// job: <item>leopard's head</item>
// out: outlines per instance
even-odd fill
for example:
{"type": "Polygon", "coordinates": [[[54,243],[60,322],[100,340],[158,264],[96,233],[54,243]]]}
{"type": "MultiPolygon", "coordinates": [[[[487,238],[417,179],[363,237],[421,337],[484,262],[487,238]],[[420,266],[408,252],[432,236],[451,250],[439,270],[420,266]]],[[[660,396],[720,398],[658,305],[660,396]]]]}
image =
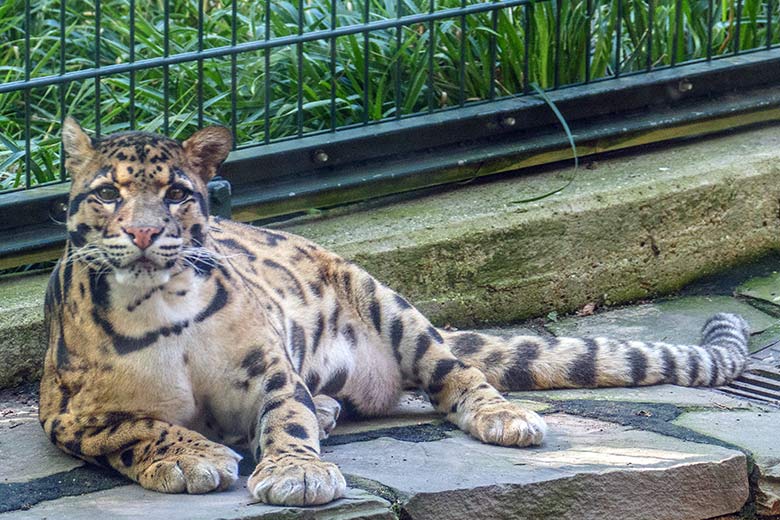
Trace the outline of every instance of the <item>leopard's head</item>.
{"type": "Polygon", "coordinates": [[[67,117],[61,134],[67,158],[66,167],[72,178],[67,224],[68,234],[68,261],[85,262],[102,272],[113,274],[118,283],[137,286],[165,284],[173,273],[195,265],[203,255],[208,226],[208,202],[207,183],[232,148],[232,135],[225,127],[206,127],[182,142],[154,134],[133,131],[115,134],[98,139],[90,138],[73,118],[67,117]]]}

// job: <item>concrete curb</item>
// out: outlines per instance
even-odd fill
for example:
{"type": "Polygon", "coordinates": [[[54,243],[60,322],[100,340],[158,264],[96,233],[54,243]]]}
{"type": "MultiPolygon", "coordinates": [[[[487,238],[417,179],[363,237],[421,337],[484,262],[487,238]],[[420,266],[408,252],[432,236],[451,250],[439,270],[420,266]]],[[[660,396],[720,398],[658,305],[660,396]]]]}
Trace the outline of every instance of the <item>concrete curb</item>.
{"type": "Polygon", "coordinates": [[[555,171],[503,179],[361,212],[290,226],[290,230],[304,235],[355,260],[387,284],[405,294],[435,322],[467,326],[509,322],[554,311],[573,311],[590,302],[619,303],[675,291],[691,280],[742,262],[780,245],[780,188],[776,150],[780,140],[775,129],[760,129],[648,152],[642,155],[603,159],[593,169],[581,168],[574,183],[560,193],[537,202],[518,204],[513,201],[531,198],[560,187],[567,172],[555,171]]]}
{"type": "MultiPolygon", "coordinates": [[[[567,169],[513,177],[442,190],[437,193],[387,205],[365,204],[284,225],[284,229],[304,235],[362,265],[384,282],[407,296],[438,325],[468,326],[510,322],[552,311],[568,312],[591,302],[614,304],[674,291],[693,279],[762,254],[780,245],[780,166],[776,159],[780,135],[771,127],[650,151],[642,155],[612,157],[579,171],[574,183],[561,192],[537,202],[517,203],[559,188],[571,172],[567,169]]],[[[36,275],[0,281],[0,388],[38,378],[44,346],[42,342],[42,305],[46,276],[36,275]]]]}
{"type": "Polygon", "coordinates": [[[39,380],[41,374],[43,357],[46,349],[43,322],[43,301],[48,275],[34,275],[30,276],[16,276],[0,281],[0,388],[9,387],[27,381],[39,380]]]}

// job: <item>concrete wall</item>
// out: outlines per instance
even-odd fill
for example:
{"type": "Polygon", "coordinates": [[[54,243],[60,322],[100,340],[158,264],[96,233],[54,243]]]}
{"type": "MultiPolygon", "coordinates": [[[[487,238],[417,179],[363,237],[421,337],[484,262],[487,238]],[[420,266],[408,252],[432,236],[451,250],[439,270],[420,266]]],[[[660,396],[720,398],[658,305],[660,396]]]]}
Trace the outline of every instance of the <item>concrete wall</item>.
{"type": "Polygon", "coordinates": [[[363,265],[385,283],[405,294],[437,323],[463,326],[509,322],[553,311],[570,312],[590,302],[614,304],[675,291],[693,279],[765,253],[780,245],[780,164],[777,159],[780,133],[773,127],[675,146],[667,146],[640,154],[603,159],[580,168],[573,183],[561,192],[537,202],[515,203],[559,188],[572,171],[560,170],[461,187],[434,195],[332,218],[323,218],[288,228],[336,250],[363,265]]]}

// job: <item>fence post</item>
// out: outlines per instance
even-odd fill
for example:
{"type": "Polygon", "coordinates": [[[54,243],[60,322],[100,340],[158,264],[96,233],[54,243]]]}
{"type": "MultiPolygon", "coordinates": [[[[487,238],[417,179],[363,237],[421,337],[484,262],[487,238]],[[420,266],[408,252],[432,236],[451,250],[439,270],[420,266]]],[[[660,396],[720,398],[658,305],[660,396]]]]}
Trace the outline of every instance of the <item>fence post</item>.
{"type": "Polygon", "coordinates": [[[232,189],[229,181],[220,176],[216,176],[208,183],[209,205],[211,215],[218,216],[224,218],[231,218],[232,212],[231,201],[232,189]]]}

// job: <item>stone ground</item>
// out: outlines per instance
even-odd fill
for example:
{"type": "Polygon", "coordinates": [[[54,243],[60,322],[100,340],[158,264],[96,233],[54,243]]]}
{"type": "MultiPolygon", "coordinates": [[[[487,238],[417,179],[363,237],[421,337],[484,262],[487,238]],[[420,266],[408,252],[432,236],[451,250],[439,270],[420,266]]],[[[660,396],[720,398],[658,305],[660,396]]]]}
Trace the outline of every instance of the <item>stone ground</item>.
{"type": "MultiPolygon", "coordinates": [[[[543,446],[529,449],[512,449],[479,444],[436,416],[422,396],[408,395],[391,418],[341,424],[323,447],[324,459],[339,463],[351,486],[347,497],[321,508],[281,508],[252,503],[244,487],[245,477],[228,492],[197,496],[174,496],[149,492],[111,473],[88,467],[52,448],[37,423],[35,388],[30,386],[0,391],[0,520],[57,518],[236,519],[480,519],[669,519],[748,518],[780,514],[780,307],[780,275],[771,269],[779,264],[776,257],[697,282],[674,297],[613,309],[583,308],[578,315],[537,320],[490,331],[501,334],[534,333],[565,335],[606,335],[676,341],[696,341],[699,328],[711,313],[723,310],[741,313],[752,324],[753,371],[740,382],[723,389],[696,389],[662,386],[648,388],[534,392],[509,395],[546,416],[550,432],[543,446]]],[[[240,471],[245,476],[253,469],[247,458],[240,471]]]]}

